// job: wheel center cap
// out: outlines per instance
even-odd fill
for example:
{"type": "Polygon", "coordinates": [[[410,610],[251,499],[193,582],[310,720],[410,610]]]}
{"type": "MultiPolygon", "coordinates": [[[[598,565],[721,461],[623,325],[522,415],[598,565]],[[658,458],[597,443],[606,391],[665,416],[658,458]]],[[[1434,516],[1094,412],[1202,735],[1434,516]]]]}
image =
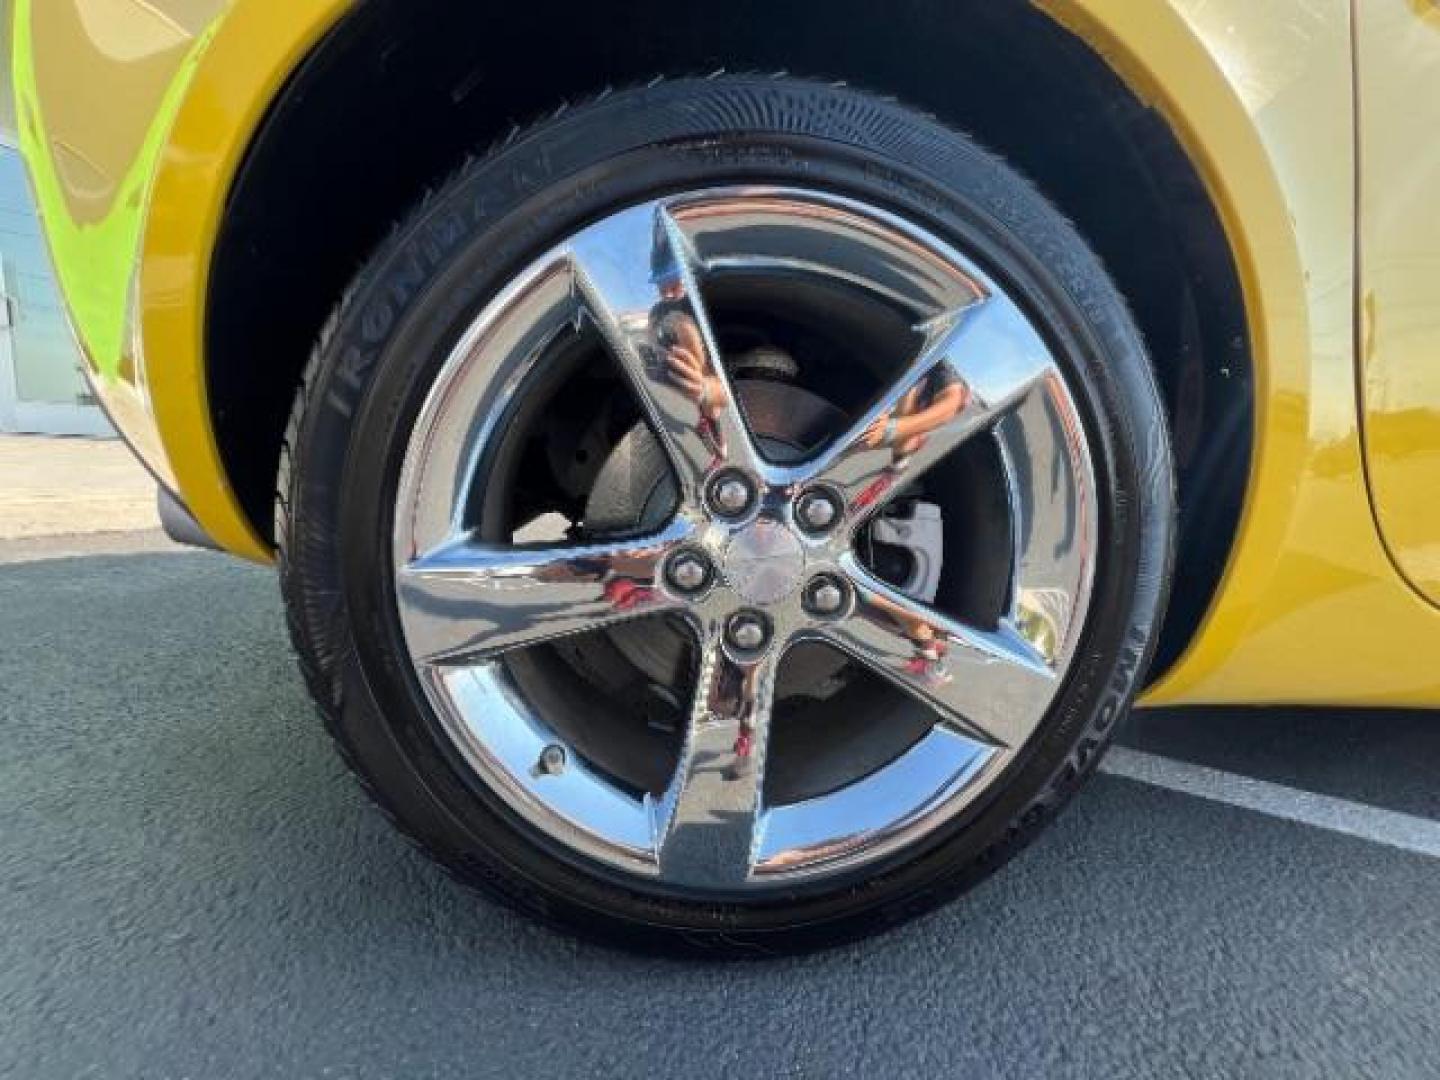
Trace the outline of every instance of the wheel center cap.
{"type": "Polygon", "coordinates": [[[794,591],[802,579],[805,566],[805,551],[800,541],[791,530],[772,521],[761,519],[741,530],[728,543],[723,564],[724,574],[733,589],[747,601],[757,604],[769,604],[779,601],[794,591]]]}

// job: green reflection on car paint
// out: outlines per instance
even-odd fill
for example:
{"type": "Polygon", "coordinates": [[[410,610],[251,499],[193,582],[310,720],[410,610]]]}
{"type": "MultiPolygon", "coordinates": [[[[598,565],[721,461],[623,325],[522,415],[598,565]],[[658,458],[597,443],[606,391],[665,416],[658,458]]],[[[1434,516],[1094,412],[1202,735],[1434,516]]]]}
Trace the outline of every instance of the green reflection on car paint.
{"type": "Polygon", "coordinates": [[[139,151],[124,176],[119,178],[111,208],[99,222],[77,223],[67,207],[63,185],[52,156],[36,77],[31,16],[34,0],[15,0],[12,65],[20,150],[26,162],[37,207],[73,327],[94,373],[103,379],[118,379],[126,353],[134,289],[137,281],[142,232],[154,178],[163,146],[203,53],[221,24],[220,18],[195,38],[163,95],[139,151]]]}

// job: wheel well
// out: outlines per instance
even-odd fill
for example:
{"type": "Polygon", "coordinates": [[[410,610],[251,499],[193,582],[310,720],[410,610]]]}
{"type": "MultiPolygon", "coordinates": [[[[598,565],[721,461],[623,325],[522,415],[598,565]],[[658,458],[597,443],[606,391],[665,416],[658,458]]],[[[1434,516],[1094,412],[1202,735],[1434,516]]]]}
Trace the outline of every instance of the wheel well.
{"type": "Polygon", "coordinates": [[[1170,415],[1180,483],[1180,546],[1170,610],[1153,672],[1167,668],[1192,637],[1224,570],[1244,496],[1252,442],[1253,379],[1241,286],[1219,218],[1193,166],[1162,119],[1138,101],[1094,53],[1070,33],[1021,0],[835,0],[781,6],[758,0],[676,6],[651,0],[610,3],[458,5],[442,0],[368,0],[343,20],[300,67],[268,115],[232,190],[212,269],[206,348],[209,397],[219,449],[241,504],[262,536],[270,536],[275,479],[284,427],[304,364],[327,316],[370,251],[428,186],[519,123],[612,86],[719,69],[777,71],[849,81],[930,111],[1011,161],[1077,224],[1125,295],[1149,344],[1170,415]]]}

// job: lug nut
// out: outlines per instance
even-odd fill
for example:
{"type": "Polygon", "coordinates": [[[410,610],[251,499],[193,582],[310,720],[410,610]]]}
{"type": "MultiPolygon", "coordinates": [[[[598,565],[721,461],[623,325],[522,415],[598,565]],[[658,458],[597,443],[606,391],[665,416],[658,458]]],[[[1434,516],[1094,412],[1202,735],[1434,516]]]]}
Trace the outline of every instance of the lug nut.
{"type": "Polygon", "coordinates": [[[837,614],[843,607],[846,600],[846,593],[844,587],[837,579],[827,576],[821,576],[810,582],[804,593],[804,605],[811,614],[826,616],[837,614]]]}
{"type": "Polygon", "coordinates": [[[708,563],[700,554],[690,551],[678,553],[668,564],[666,570],[666,577],[671,586],[681,593],[692,594],[699,592],[709,583],[711,572],[708,563]]]}
{"type": "Polygon", "coordinates": [[[803,527],[814,532],[822,532],[832,527],[840,518],[840,508],[834,496],[824,490],[815,490],[803,494],[797,504],[797,517],[803,527]]]}
{"type": "Polygon", "coordinates": [[[734,647],[748,652],[758,650],[766,644],[769,636],[769,628],[763,617],[753,613],[742,612],[732,617],[727,626],[727,635],[730,642],[734,647]]]}
{"type": "Polygon", "coordinates": [[[749,509],[754,497],[754,491],[748,480],[738,473],[728,472],[720,475],[710,484],[710,497],[713,507],[721,514],[728,517],[737,517],[742,515],[749,509]]]}

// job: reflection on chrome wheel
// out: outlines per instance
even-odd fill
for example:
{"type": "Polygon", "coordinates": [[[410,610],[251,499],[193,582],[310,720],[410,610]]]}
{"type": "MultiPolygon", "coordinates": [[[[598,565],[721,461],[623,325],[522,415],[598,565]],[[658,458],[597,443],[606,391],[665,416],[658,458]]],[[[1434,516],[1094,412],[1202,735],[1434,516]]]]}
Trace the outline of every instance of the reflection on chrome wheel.
{"type": "Polygon", "coordinates": [[[469,327],[441,371],[415,427],[398,492],[395,538],[397,593],[407,646],[431,702],[476,771],[530,823],[583,856],[680,887],[755,890],[852,869],[893,853],[944,824],[995,779],[1040,723],[1069,664],[1087,608],[1096,543],[1095,482],[1084,429],[1066,381],[1040,334],[1005,291],[941,239],[871,206],[810,191],[752,187],[692,192],[623,209],[568,238],[530,265],[469,327]],[[507,432],[495,419],[544,386],[534,373],[587,324],[617,364],[669,463],[678,496],[666,521],[639,536],[549,544],[490,541],[469,511],[507,432]],[[915,352],[877,376],[875,392],[838,435],[797,461],[775,461],[749,428],[706,297],[730,277],[764,296],[827,290],[852,305],[888,305],[913,328],[915,352]],[[683,619],[699,662],[674,692],[687,713],[672,776],[656,791],[637,791],[590,765],[507,673],[506,656],[570,635],[667,615],[683,619]],[[864,528],[968,442],[994,440],[1013,547],[1005,561],[1007,603],[992,624],[968,623],[885,582],[863,559],[864,528]],[[891,761],[824,794],[786,803],[767,798],[764,784],[779,680],[792,646],[822,641],[922,703],[934,726],[891,761]],[[565,770],[536,769],[543,750],[566,746],[565,770]]]}
{"type": "Polygon", "coordinates": [[[731,79],[673,83],[613,96],[549,122],[456,177],[404,227],[361,277],[318,356],[292,430],[281,508],[282,568],[297,644],[337,740],[394,819],[458,875],[526,912],[616,941],[729,952],[813,947],[878,929],[959,893],[1016,852],[1086,775],[1142,676],[1167,580],[1172,504],[1163,420],[1141,344],[1120,300],[1085,247],[1036,192],[962,138],[900,108],[846,90],[783,80],[731,79]]]}

